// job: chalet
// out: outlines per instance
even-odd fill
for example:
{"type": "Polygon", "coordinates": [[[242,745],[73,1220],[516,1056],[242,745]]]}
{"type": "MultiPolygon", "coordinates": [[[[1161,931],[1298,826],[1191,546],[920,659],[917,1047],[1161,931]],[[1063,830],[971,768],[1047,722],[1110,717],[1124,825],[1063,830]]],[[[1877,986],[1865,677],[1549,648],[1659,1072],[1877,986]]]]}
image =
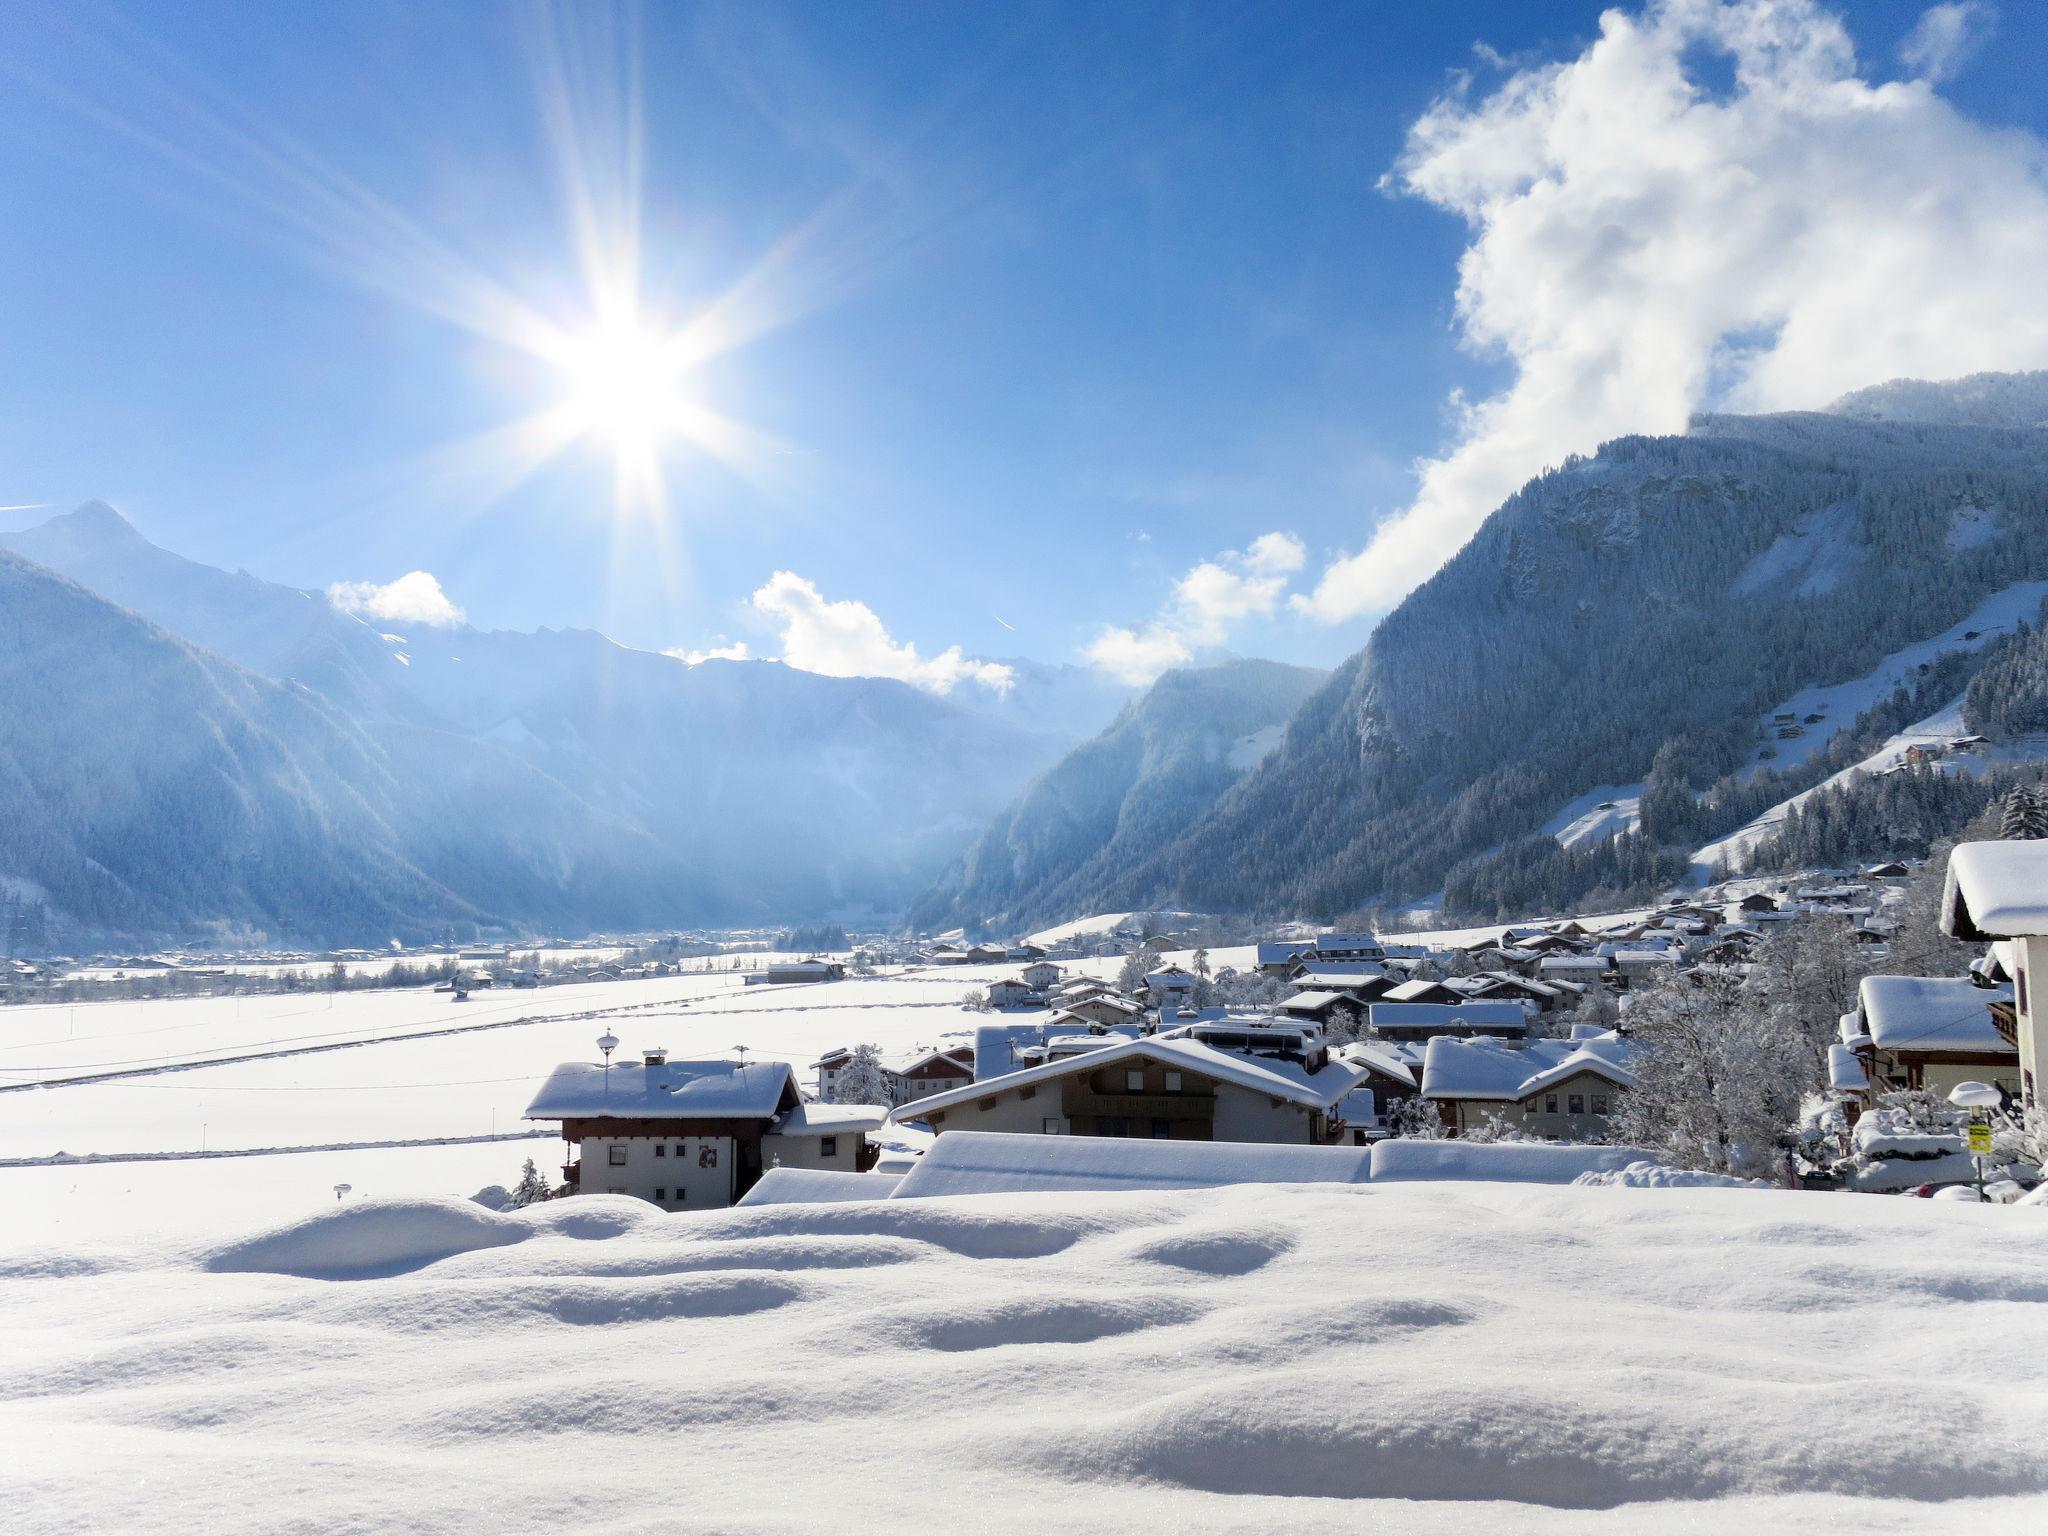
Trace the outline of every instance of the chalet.
{"type": "Polygon", "coordinates": [[[1322,1145],[1341,1135],[1336,1105],[1366,1077],[1363,1069],[1330,1059],[1320,1048],[1305,1061],[1251,1057],[1179,1035],[1154,1035],[993,1078],[893,1111],[892,1120],[922,1122],[942,1138],[952,1130],[1322,1145]]]}
{"type": "Polygon", "coordinates": [[[1381,998],[1401,983],[1400,978],[1389,974],[1376,965],[1358,963],[1349,965],[1337,964],[1299,967],[1290,984],[1298,991],[1328,991],[1345,993],[1361,1004],[1381,998]]]}
{"type": "Polygon", "coordinates": [[[1535,1011],[1544,1012],[1574,1006],[1581,995],[1578,989],[1561,982],[1545,981],[1509,973],[1489,972],[1466,979],[1469,984],[1464,989],[1467,999],[1515,1002],[1535,1011]]]}
{"type": "Polygon", "coordinates": [[[1148,973],[1144,978],[1148,999],[1152,1005],[1163,1010],[1179,1007],[1192,1000],[1200,979],[1193,973],[1178,966],[1170,966],[1148,973]]]}
{"type": "Polygon", "coordinates": [[[1382,994],[1382,1001],[1391,1004],[1450,1004],[1465,1001],[1464,995],[1456,988],[1444,982],[1425,980],[1411,980],[1392,987],[1382,994]]]}
{"type": "Polygon", "coordinates": [[[1366,1007],[1353,993],[1315,988],[1301,988],[1273,1008],[1274,1015],[1293,1021],[1310,1021],[1326,1029],[1340,1013],[1347,1011],[1362,1021],[1366,1007]]]}
{"type": "Polygon", "coordinates": [[[1583,984],[1604,981],[1610,968],[1607,957],[1598,955],[1566,954],[1546,955],[1537,965],[1537,978],[1546,981],[1569,981],[1583,984]]]}
{"type": "Polygon", "coordinates": [[[1116,993],[1105,992],[1063,1003],[1050,1022],[1054,1024],[1064,1023],[1085,1031],[1091,1025],[1109,1026],[1138,1021],[1144,1014],[1143,1006],[1116,993]]]}
{"type": "Polygon", "coordinates": [[[1941,926],[1945,932],[1962,939],[1993,943],[1998,960],[2016,988],[2011,1008],[2012,1041],[2017,1055],[2021,1102],[2031,1108],[2048,1092],[2042,1074],[2048,1067],[2048,1020],[2040,1014],[2039,991],[2048,980],[2048,840],[2002,840],[1962,844],[1951,854],[1944,887],[1941,926]]]}
{"type": "Polygon", "coordinates": [[[1860,871],[1864,879],[1893,879],[1904,878],[1910,874],[1910,869],[1904,862],[1893,860],[1867,866],[1860,871]]]}
{"type": "Polygon", "coordinates": [[[1366,1075],[1343,1101],[1345,1127],[1353,1144],[1360,1144],[1390,1132],[1389,1116],[1419,1093],[1420,1063],[1400,1047],[1377,1041],[1360,1041],[1342,1047],[1336,1052],[1338,1058],[1364,1070],[1366,1075]],[[1372,1119],[1367,1121],[1353,1111],[1360,1094],[1371,1094],[1374,1110],[1372,1119]]]}
{"type": "Polygon", "coordinates": [[[990,983],[985,992],[985,1001],[989,1007],[998,1009],[1034,1005],[1042,1001],[1042,994],[1020,978],[1009,978],[990,983]]]}
{"type": "Polygon", "coordinates": [[[1027,987],[1036,992],[1045,993],[1060,982],[1062,973],[1059,966],[1043,959],[1037,959],[1021,968],[1020,978],[1027,987]]]}
{"type": "Polygon", "coordinates": [[[1347,961],[1379,960],[1387,953],[1380,941],[1371,933],[1349,933],[1333,932],[1318,936],[1314,942],[1314,956],[1320,960],[1347,961]]]}
{"type": "Polygon", "coordinates": [[[1869,1043],[1859,1052],[1873,1092],[1923,1088],[1943,1095],[1963,1081],[1989,1081],[2017,1098],[2021,1087],[2019,1048],[2001,1029],[1991,1005],[2013,1000],[2012,988],[1981,986],[1972,978],[1868,976],[1860,983],[1857,1010],[1869,1043]]]}
{"type": "Polygon", "coordinates": [[[1466,1037],[1480,1035],[1523,1037],[1529,1030],[1529,1012],[1518,1002],[1465,1000],[1452,1004],[1377,1002],[1370,1005],[1368,1013],[1372,1035],[1384,1041],[1424,1041],[1443,1035],[1466,1037]]]}
{"type": "MultiPolygon", "coordinates": [[[[918,1048],[909,1054],[881,1064],[888,1104],[900,1104],[911,1098],[957,1086],[973,1080],[975,1052],[973,1047],[958,1046],[945,1049],[918,1048]]],[[[841,1079],[854,1051],[841,1046],[823,1055],[813,1066],[820,1098],[831,1100],[837,1095],[841,1079]]]]}
{"type": "Polygon", "coordinates": [[[800,961],[773,962],[760,971],[748,974],[745,981],[749,984],[784,985],[836,981],[845,978],[845,967],[842,963],[818,959],[809,959],[800,961]]]}
{"type": "Polygon", "coordinates": [[[1497,1123],[1544,1139],[1582,1141],[1603,1139],[1617,1098],[1635,1083],[1628,1064],[1633,1048],[1616,1034],[1607,1031],[1569,1040],[1538,1040],[1521,1043],[1489,1038],[1463,1039],[1444,1036],[1430,1040],[1422,1069],[1421,1095],[1436,1105],[1446,1129],[1457,1135],[1497,1123]]]}
{"type": "Polygon", "coordinates": [[[1262,941],[1256,945],[1256,967],[1262,974],[1287,975],[1300,958],[1313,954],[1315,946],[1311,940],[1288,940],[1284,941],[1262,941]]]}
{"type": "Polygon", "coordinates": [[[663,1051],[649,1051],[640,1062],[607,1066],[578,1062],[556,1067],[526,1111],[527,1120],[560,1122],[563,1138],[577,1155],[562,1171],[575,1193],[628,1194],[671,1210],[729,1207],[771,1166],[863,1171],[869,1163],[866,1133],[882,1126],[886,1106],[816,1104],[803,1099],[787,1062],[669,1061],[663,1051]]]}

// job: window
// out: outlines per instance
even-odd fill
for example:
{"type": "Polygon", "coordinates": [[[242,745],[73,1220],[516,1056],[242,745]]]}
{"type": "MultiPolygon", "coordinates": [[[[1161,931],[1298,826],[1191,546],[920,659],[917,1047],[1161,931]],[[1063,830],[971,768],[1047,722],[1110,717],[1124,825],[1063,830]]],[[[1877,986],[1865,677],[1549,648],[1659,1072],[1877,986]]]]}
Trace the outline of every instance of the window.
{"type": "Polygon", "coordinates": [[[654,1155],[658,1158],[665,1157],[667,1151],[666,1144],[657,1143],[654,1148],[654,1155]]]}
{"type": "Polygon", "coordinates": [[[1544,1112],[1554,1114],[1558,1112],[1558,1096],[1553,1093],[1545,1095],[1544,1104],[1544,1112]]]}
{"type": "Polygon", "coordinates": [[[837,1155],[837,1136],[828,1136],[820,1139],[819,1152],[822,1157],[832,1157],[837,1155]]]}
{"type": "Polygon", "coordinates": [[[1584,1113],[1585,1103],[1583,1094],[1572,1094],[1568,1096],[1569,1113],[1576,1116],[1584,1113]]]}
{"type": "Polygon", "coordinates": [[[1179,1093],[1182,1089],[1182,1074],[1177,1071],[1167,1071],[1165,1075],[1165,1091],[1169,1093],[1179,1093]]]}
{"type": "Polygon", "coordinates": [[[1019,1098],[1027,1100],[1035,1096],[1038,1090],[1036,1085],[1031,1085],[1019,1089],[1019,1098]]]}
{"type": "Polygon", "coordinates": [[[1060,1118],[1054,1117],[1046,1117],[1042,1123],[1044,1135],[1062,1135],[1062,1122],[1060,1118]]]}
{"type": "Polygon", "coordinates": [[[654,1192],[654,1198],[656,1202],[666,1202],[667,1198],[667,1189],[659,1187],[654,1192]]]}
{"type": "Polygon", "coordinates": [[[608,1165],[614,1167],[624,1167],[627,1163],[627,1149],[624,1145],[614,1143],[609,1148],[608,1165]]]}
{"type": "Polygon", "coordinates": [[[1143,1069],[1133,1069],[1126,1072],[1126,1087],[1129,1092],[1141,1092],[1146,1084],[1143,1069]]]}
{"type": "Polygon", "coordinates": [[[1151,1129],[1150,1134],[1153,1139],[1165,1139],[1170,1137],[1171,1131],[1170,1122],[1164,1118],[1152,1118],[1151,1123],[1151,1129]]]}
{"type": "Polygon", "coordinates": [[[1596,1094],[1591,1096],[1591,1113],[1596,1116],[1604,1117],[1609,1113],[1607,1096],[1603,1094],[1596,1094]]]}

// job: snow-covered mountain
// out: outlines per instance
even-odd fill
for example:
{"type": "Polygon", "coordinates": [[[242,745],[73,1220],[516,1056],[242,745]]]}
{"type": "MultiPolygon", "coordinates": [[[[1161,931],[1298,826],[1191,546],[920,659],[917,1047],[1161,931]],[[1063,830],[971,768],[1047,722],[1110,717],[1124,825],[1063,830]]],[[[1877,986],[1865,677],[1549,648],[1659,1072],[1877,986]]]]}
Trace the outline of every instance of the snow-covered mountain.
{"type": "MultiPolygon", "coordinates": [[[[12,735],[45,775],[61,759],[91,778],[90,757],[73,757],[64,701],[84,689],[108,707],[102,726],[116,736],[125,707],[170,721],[155,701],[134,699],[119,667],[75,678],[58,662],[77,641],[147,620],[208,676],[235,675],[266,698],[295,699],[352,743],[349,774],[387,787],[376,845],[442,891],[423,903],[365,871],[361,903],[329,902],[309,914],[162,858],[128,867],[127,932],[183,932],[183,919],[313,935],[375,938],[441,928],[471,916],[575,930],[835,915],[893,917],[1027,780],[1097,726],[1110,704],[1047,668],[1009,707],[971,708],[891,680],[829,678],[766,662],[684,663],[576,629],[525,633],[365,624],[318,594],[218,570],[156,547],[105,504],[93,503],[0,543],[106,599],[23,608],[12,720],[38,723],[12,735]]],[[[103,837],[89,857],[108,868],[126,868],[121,838],[177,812],[176,756],[152,782],[150,802],[124,773],[96,786],[103,837]]],[[[54,892],[63,860],[53,853],[32,872],[0,863],[0,873],[54,892]]],[[[109,906],[74,908],[52,895],[53,906],[87,926],[121,928],[109,906]]],[[[62,787],[34,776],[17,782],[20,805],[41,805],[62,787]]],[[[15,582],[33,585],[42,571],[10,561],[15,582]]],[[[206,735],[210,716],[193,710],[181,728],[206,735]]],[[[283,748],[319,750],[279,732],[283,748]]]]}
{"type": "Polygon", "coordinates": [[[921,927],[1000,923],[1016,930],[1037,919],[1072,914],[1090,891],[1179,834],[1278,745],[1287,720],[1327,675],[1320,671],[1260,660],[1234,660],[1216,666],[1170,670],[1125,709],[1104,733],[1071,752],[1002,813],[939,884],[913,905],[909,920],[921,927]]]}
{"type": "Polygon", "coordinates": [[[1968,656],[1913,666],[1905,694],[1869,701],[1869,719],[1777,722],[1772,715],[1803,690],[1867,678],[1889,658],[1958,625],[1987,599],[2048,578],[2048,434],[2047,373],[1880,386],[1825,412],[1699,418],[1684,436],[1622,438],[1531,481],[1439,573],[1402,603],[1295,717],[1280,748],[1183,835],[1074,896],[1075,911],[1180,907],[1336,918],[1374,904],[1445,894],[1474,914],[1684,877],[1693,851],[1833,769],[1825,759],[1776,761],[1779,729],[1879,742],[1952,698],[1968,681],[1968,656]],[[1556,840],[1595,812],[1604,835],[1640,824],[1640,837],[1556,840]],[[1913,687],[1947,693],[1917,702],[1913,687]]]}

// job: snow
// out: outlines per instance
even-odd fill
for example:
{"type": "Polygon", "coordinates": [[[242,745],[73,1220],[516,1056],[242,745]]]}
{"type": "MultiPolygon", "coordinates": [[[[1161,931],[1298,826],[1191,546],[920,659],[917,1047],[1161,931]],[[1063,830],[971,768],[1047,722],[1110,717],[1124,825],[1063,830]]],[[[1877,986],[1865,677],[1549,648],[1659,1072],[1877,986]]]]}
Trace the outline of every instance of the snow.
{"type": "Polygon", "coordinates": [[[1524,1098],[1581,1072],[1592,1072],[1624,1086],[1634,1080],[1627,1067],[1632,1047],[1612,1032],[1600,1036],[1570,1040],[1540,1039],[1518,1044],[1490,1037],[1465,1039],[1441,1035],[1429,1040],[1424,1061],[1421,1091],[1425,1097],[1509,1101],[1524,1098]]]}
{"type": "Polygon", "coordinates": [[[793,1074],[787,1062],[672,1061],[660,1065],[626,1061],[609,1067],[589,1062],[563,1063],[550,1075],[525,1112],[528,1119],[549,1120],[603,1116],[638,1118],[772,1118],[786,1093],[794,1091],[793,1074]]]}
{"type": "Polygon", "coordinates": [[[1601,785],[1571,800],[1538,829],[1538,834],[1553,836],[1563,848],[1571,849],[1609,840],[1621,834],[1636,831],[1640,825],[1640,803],[1644,783],[1626,785],[1601,785]]]}
{"type": "Polygon", "coordinates": [[[1809,515],[1750,562],[1731,587],[1737,595],[1752,595],[1771,587],[1789,587],[1792,596],[1807,596],[1828,594],[1869,553],[1857,538],[1858,512],[1853,504],[1840,503],[1809,515]]]}
{"type": "Polygon", "coordinates": [[[1373,1148],[1372,1178],[1375,1183],[1426,1181],[1432,1183],[1471,1181],[1519,1184],[1569,1184],[1585,1173],[1619,1170],[1650,1159],[1650,1154],[1638,1148],[1566,1144],[1397,1139],[1380,1142],[1373,1148]]]}
{"type": "Polygon", "coordinates": [[[738,1204],[742,1206],[843,1203],[887,1199],[900,1183],[900,1174],[876,1172],[858,1173],[824,1169],[805,1169],[782,1166],[770,1168],[738,1204]]]}
{"type": "Polygon", "coordinates": [[[1879,1049],[1975,1051],[2015,1056],[2016,1048],[2001,1036],[1988,1006],[1995,1001],[2012,1002],[2014,994],[2011,986],[1981,987],[1967,978],[1939,978],[1877,975],[1863,978],[1859,988],[1860,1010],[1872,1041],[1879,1049]]]}
{"type": "Polygon", "coordinates": [[[1226,762],[1230,768],[1241,773],[1248,771],[1266,758],[1284,739],[1286,722],[1276,722],[1234,742],[1227,756],[1226,762]]]}
{"type": "Polygon", "coordinates": [[[1370,1148],[1011,1134],[958,1131],[943,1134],[895,1190],[894,1199],[1061,1192],[1157,1190],[1247,1184],[1363,1183],[1370,1173],[1370,1148]]]}
{"type": "Polygon", "coordinates": [[[1946,549],[1953,554],[1979,548],[1992,541],[2000,531],[2001,521],[1998,509],[1966,504],[1957,507],[1952,513],[1944,539],[1946,549]]]}
{"type": "MultiPolygon", "coordinates": [[[[531,1234],[530,1224],[461,1200],[446,1198],[362,1202],[319,1213],[293,1225],[222,1247],[207,1259],[209,1269],[334,1278],[386,1275],[417,1268],[457,1254],[518,1242],[531,1234]]],[[[555,1212],[567,1213],[571,1202],[561,1202],[555,1212]]]]}
{"type": "Polygon", "coordinates": [[[1582,1173],[1573,1182],[1576,1186],[1641,1189],[1696,1189],[1717,1188],[1758,1189],[1770,1187],[1760,1182],[1698,1170],[1682,1170],[1649,1161],[1638,1161],[1619,1169],[1582,1173]]]}
{"type": "Polygon", "coordinates": [[[1838,1093],[1853,1094],[1868,1092],[1870,1086],[1868,1076],[1856,1051],[1845,1042],[1829,1045],[1828,1067],[1829,1087],[1838,1093]]]}
{"type": "MultiPolygon", "coordinates": [[[[333,1248],[316,1225],[189,1244],[10,1245],[0,1263],[0,1490],[13,1532],[477,1531],[890,1529],[928,1523],[941,1490],[974,1529],[1322,1533],[1500,1531],[1654,1536],[1701,1530],[2030,1531],[2048,1521],[2048,1390],[2012,1364],[2048,1352],[2047,1230],[2032,1211],[1969,1204],[1710,1189],[1601,1189],[1440,1182],[965,1197],[671,1214],[608,1196],[449,1223],[419,1203],[347,1213],[393,1254],[519,1234],[378,1278],[307,1278],[333,1248]],[[1931,1382],[1902,1414],[1878,1387],[1931,1382]],[[235,1253],[269,1256],[264,1270],[217,1267],[235,1253]]],[[[1441,1149],[1522,1161],[1546,1148],[1441,1149]]]]}
{"type": "Polygon", "coordinates": [[[2048,840],[2001,840],[1960,844],[1950,856],[1943,901],[1943,928],[1960,936],[2004,938],[2048,934],[2048,840]]]}
{"type": "Polygon", "coordinates": [[[1529,1027],[1529,1013],[1519,1002],[1478,1000],[1456,1003],[1375,1002],[1368,1005],[1370,1024],[1375,1029],[1449,1028],[1453,1027],[1482,1028],[1503,1034],[1524,1035],[1529,1027]]]}

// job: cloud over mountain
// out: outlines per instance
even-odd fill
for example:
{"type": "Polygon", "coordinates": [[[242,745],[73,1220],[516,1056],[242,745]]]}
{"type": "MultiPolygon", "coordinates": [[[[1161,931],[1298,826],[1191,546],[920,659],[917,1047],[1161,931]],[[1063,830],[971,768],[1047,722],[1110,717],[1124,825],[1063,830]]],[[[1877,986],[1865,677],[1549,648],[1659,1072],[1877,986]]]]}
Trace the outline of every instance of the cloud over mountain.
{"type": "Polygon", "coordinates": [[[950,694],[961,681],[969,681],[999,694],[1007,691],[1015,681],[1014,669],[1006,664],[966,657],[957,644],[928,658],[920,655],[914,643],[895,641],[875,611],[857,600],[827,600],[812,581],[789,571],[777,571],[750,599],[755,611],[779,627],[783,662],[801,670],[842,677],[865,676],[893,678],[941,695],[950,694]]]}
{"type": "Polygon", "coordinates": [[[1485,515],[1537,470],[1622,433],[1676,433],[1700,406],[1763,410],[1816,407],[1845,391],[1898,375],[1935,378],[2048,364],[2048,312],[2040,303],[2040,252],[2048,247],[2048,148],[2029,134],[1987,128],[1958,112],[1931,84],[1956,67],[1985,18],[1978,6],[1936,6],[1910,43],[1920,78],[1879,83],[1863,76],[1842,19],[1809,0],[1656,0],[1639,11],[1607,10],[1597,40],[1572,61],[1519,68],[1483,96],[1464,78],[1417,121],[1388,185],[1465,218],[1473,235],[1460,263],[1456,321],[1465,346],[1514,365],[1511,383],[1482,401],[1454,400],[1456,439],[1443,455],[1420,463],[1414,501],[1379,525],[1365,549],[1334,562],[1297,607],[1329,623],[1384,610],[1461,548],[1485,515]]]}
{"type": "Polygon", "coordinates": [[[467,622],[464,610],[448,597],[435,576],[425,571],[412,571],[387,584],[364,582],[336,582],[329,587],[327,594],[336,607],[363,618],[396,623],[422,624],[434,627],[455,627],[467,622]]]}

